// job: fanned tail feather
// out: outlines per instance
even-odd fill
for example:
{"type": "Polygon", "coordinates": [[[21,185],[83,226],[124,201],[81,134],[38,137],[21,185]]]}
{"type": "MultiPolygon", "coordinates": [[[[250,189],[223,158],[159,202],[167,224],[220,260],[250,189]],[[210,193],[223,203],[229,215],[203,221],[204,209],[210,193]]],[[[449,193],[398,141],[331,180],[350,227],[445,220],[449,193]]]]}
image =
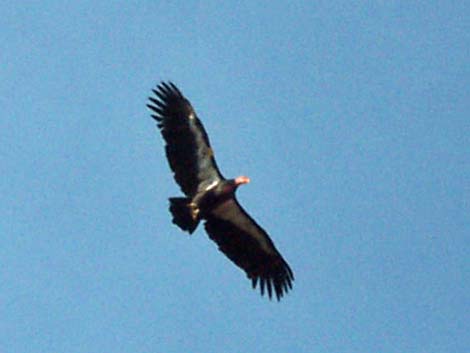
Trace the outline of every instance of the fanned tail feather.
{"type": "Polygon", "coordinates": [[[173,198],[169,198],[170,204],[169,209],[173,216],[173,223],[175,224],[183,230],[188,231],[191,235],[197,227],[200,220],[197,214],[195,209],[191,205],[191,200],[187,198],[181,197],[177,197],[173,198]]]}

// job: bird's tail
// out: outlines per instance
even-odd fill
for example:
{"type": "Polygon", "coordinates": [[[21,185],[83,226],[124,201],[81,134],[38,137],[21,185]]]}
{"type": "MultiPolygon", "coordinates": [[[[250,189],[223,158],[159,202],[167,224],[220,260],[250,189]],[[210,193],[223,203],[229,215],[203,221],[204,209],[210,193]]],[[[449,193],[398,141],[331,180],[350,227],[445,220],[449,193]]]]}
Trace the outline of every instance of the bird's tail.
{"type": "Polygon", "coordinates": [[[175,198],[169,198],[170,204],[169,209],[173,216],[173,223],[180,227],[183,231],[188,231],[191,235],[198,226],[200,220],[199,215],[199,210],[196,205],[191,203],[191,199],[182,197],[177,197],[175,198]]]}

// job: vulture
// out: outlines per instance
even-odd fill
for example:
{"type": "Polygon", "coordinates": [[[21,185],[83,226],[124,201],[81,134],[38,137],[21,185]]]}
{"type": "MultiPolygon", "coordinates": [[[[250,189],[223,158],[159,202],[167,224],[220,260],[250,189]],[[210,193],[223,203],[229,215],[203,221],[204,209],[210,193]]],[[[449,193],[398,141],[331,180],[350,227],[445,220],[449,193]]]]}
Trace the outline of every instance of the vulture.
{"type": "Polygon", "coordinates": [[[255,289],[258,283],[262,296],[266,291],[270,300],[274,294],[278,301],[291,289],[294,278],[292,270],[277,249],[265,230],[244,210],[235,197],[235,192],[239,186],[247,183],[251,180],[245,176],[240,176],[234,179],[226,179],[219,170],[206,131],[191,104],[172,82],[162,82],[153,89],[154,96],[149,98],[147,106],[150,109],[165,142],[165,153],[175,179],[185,197],[169,197],[169,210],[172,215],[172,222],[191,235],[202,220],[208,236],[217,244],[220,251],[245,272],[255,289]]]}

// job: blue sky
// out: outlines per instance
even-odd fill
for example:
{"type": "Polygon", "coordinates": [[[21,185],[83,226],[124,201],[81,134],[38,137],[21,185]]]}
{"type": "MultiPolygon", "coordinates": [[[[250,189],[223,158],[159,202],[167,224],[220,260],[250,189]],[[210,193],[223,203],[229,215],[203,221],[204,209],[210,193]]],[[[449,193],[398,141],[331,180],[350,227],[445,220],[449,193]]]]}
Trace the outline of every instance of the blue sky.
{"type": "Polygon", "coordinates": [[[470,212],[470,35],[468,2],[458,1],[328,1],[279,3],[265,2],[79,2],[46,1],[25,3],[4,1],[0,7],[0,98],[2,109],[0,149],[1,180],[0,185],[0,352],[26,352],[466,352],[470,344],[469,216],[470,212]],[[244,274],[222,255],[201,228],[190,237],[171,224],[166,198],[179,194],[164,157],[163,144],[145,106],[151,88],[160,80],[173,80],[192,102],[207,129],[221,169],[226,176],[248,175],[252,182],[238,191],[239,200],[269,233],[297,276],[293,291],[279,303],[265,299],[252,289],[244,274]]]}

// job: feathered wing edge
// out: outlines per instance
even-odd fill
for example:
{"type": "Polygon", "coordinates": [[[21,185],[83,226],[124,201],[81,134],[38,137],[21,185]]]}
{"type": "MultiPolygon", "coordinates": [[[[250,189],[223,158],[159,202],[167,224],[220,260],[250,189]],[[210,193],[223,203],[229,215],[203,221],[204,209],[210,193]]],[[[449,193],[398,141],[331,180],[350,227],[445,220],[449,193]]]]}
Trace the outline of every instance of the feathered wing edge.
{"type": "Polygon", "coordinates": [[[201,185],[209,184],[216,180],[220,180],[222,176],[217,166],[210,144],[208,136],[201,122],[198,118],[191,104],[174,84],[162,82],[153,91],[156,97],[150,97],[147,107],[153,111],[152,118],[156,120],[159,128],[166,143],[165,149],[167,158],[176,181],[180,186],[183,192],[189,197],[193,196],[201,185]]]}
{"type": "Polygon", "coordinates": [[[265,288],[270,299],[274,293],[278,301],[291,289],[294,276],[290,267],[277,250],[268,235],[243,209],[234,198],[226,201],[211,212],[205,223],[205,228],[210,238],[217,243],[219,249],[232,261],[246,272],[248,278],[251,279],[253,289],[259,284],[261,295],[265,294],[265,288]]]}

